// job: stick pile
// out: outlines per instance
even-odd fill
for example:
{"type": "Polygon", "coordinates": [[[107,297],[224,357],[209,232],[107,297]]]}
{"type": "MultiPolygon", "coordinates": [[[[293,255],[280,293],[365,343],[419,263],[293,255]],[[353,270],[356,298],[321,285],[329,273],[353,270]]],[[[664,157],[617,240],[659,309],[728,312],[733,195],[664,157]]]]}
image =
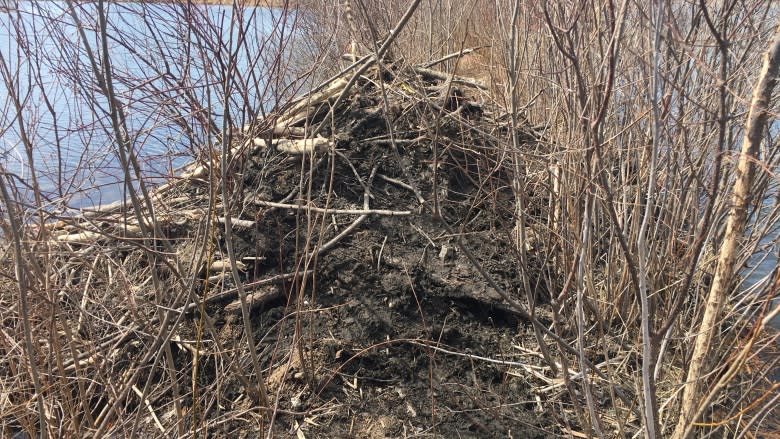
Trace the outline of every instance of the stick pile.
{"type": "MultiPolygon", "coordinates": [[[[329,256],[335,249],[349,250],[350,242],[375,229],[425,237],[425,248],[408,249],[448,261],[455,258],[455,252],[432,234],[434,205],[453,223],[497,222],[480,213],[482,207],[506,204],[504,226],[511,224],[510,187],[502,156],[509,130],[502,112],[487,101],[484,84],[423,67],[379,63],[367,56],[312,91],[235,133],[228,152],[215,151],[183,168],[179,175],[153,190],[137,212],[127,200],[89,210],[47,226],[45,231],[60,278],[51,281],[58,291],[60,349],[65,351],[63,363],[48,365],[73,379],[97,376],[78,399],[90,402],[88,422],[101,432],[118,422],[119,407],[132,407],[140,396],[159,428],[173,413],[156,413],[157,401],[170,397],[170,377],[147,367],[162,354],[169,361],[199,364],[197,357],[221,358],[226,351],[246,358],[244,343],[224,333],[236,330],[229,324],[246,309],[254,313],[274,303],[295,303],[298,291],[309,291],[321,265],[339,266],[343,261],[329,256]],[[168,352],[172,343],[196,358],[181,360],[168,352]],[[145,379],[158,383],[143,391],[145,379]]],[[[383,243],[369,252],[375,266],[396,263],[388,247],[407,245],[402,241],[388,242],[386,233],[383,243]]],[[[523,134],[531,146],[537,136],[529,129],[523,134]]],[[[357,246],[353,253],[339,253],[363,257],[357,246]]]]}

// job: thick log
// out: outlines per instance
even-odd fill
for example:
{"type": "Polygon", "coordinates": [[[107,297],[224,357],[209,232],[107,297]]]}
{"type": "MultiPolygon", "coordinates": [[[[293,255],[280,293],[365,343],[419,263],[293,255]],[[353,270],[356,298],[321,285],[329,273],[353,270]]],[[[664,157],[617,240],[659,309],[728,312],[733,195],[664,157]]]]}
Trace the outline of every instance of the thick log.
{"type": "MultiPolygon", "coordinates": [[[[306,139],[281,139],[273,143],[278,151],[293,154],[306,154],[314,152],[326,152],[334,143],[323,137],[316,137],[318,138],[306,139]]],[[[253,138],[253,145],[258,148],[263,149],[268,147],[266,140],[261,138],[253,138]]]]}
{"type": "Polygon", "coordinates": [[[418,74],[431,79],[437,79],[443,81],[451,81],[454,83],[460,84],[483,90],[488,90],[488,86],[481,81],[456,75],[452,75],[435,70],[422,67],[415,67],[414,69],[418,74]]]}
{"type": "Polygon", "coordinates": [[[57,241],[61,242],[74,243],[92,243],[99,239],[104,234],[97,232],[86,231],[78,233],[63,235],[56,237],[57,241]]]}

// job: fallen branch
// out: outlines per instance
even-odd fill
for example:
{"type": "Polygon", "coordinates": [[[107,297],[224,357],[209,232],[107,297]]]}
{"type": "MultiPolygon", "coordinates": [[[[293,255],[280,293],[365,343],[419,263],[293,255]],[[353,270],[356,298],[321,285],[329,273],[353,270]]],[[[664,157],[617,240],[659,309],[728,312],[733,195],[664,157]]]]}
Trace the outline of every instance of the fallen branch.
{"type": "Polygon", "coordinates": [[[106,235],[103,233],[87,231],[77,233],[57,236],[56,240],[60,242],[73,243],[91,243],[106,235]]]}
{"type": "Polygon", "coordinates": [[[292,136],[297,137],[305,137],[305,128],[301,127],[278,125],[274,126],[274,127],[262,130],[256,133],[251,133],[252,126],[248,124],[243,126],[243,131],[257,137],[267,137],[271,136],[275,138],[287,138],[292,136]]]}
{"type": "MultiPolygon", "coordinates": [[[[284,295],[284,289],[274,285],[267,285],[264,290],[251,293],[246,295],[246,302],[249,310],[255,309],[267,303],[283,297],[284,295]]],[[[225,306],[223,311],[230,313],[240,313],[242,310],[240,300],[235,300],[225,306]]]]}
{"type": "Polygon", "coordinates": [[[340,78],[321,91],[307,96],[291,108],[285,111],[286,118],[277,122],[276,126],[292,126],[302,119],[304,119],[309,112],[311,107],[330,99],[338,93],[343,93],[349,83],[346,79],[340,78]]]}
{"type": "Polygon", "coordinates": [[[435,70],[421,67],[414,67],[415,72],[425,77],[426,77],[443,81],[450,81],[460,84],[483,90],[488,90],[487,85],[482,82],[477,80],[456,75],[449,74],[435,70]]]}
{"type": "Polygon", "coordinates": [[[326,243],[321,246],[318,251],[318,254],[321,255],[329,250],[342,239],[349,234],[363,222],[364,222],[368,215],[361,215],[349,226],[336,236],[326,243]]]}
{"type": "Polygon", "coordinates": [[[362,215],[373,215],[396,216],[407,216],[413,213],[410,211],[399,211],[371,209],[329,209],[316,207],[312,206],[287,204],[260,200],[254,200],[251,202],[259,206],[276,208],[300,210],[305,210],[318,213],[329,214],[362,215]]]}
{"type": "MultiPolygon", "coordinates": [[[[256,221],[248,220],[244,220],[233,218],[231,218],[231,223],[233,227],[247,229],[256,225],[256,221]]],[[[225,223],[226,219],[225,217],[218,217],[217,220],[218,223],[223,224],[225,223]]]]}
{"type": "MultiPolygon", "coordinates": [[[[319,136],[315,138],[303,139],[279,139],[272,143],[278,151],[293,154],[306,154],[314,152],[326,152],[334,143],[325,138],[319,136]]],[[[264,139],[258,137],[252,140],[253,146],[260,149],[264,149],[268,148],[268,142],[264,139]]]]}
{"type": "Polygon", "coordinates": [[[446,55],[443,57],[433,61],[421,65],[418,67],[425,68],[429,68],[433,66],[447,61],[451,59],[461,57],[481,49],[491,47],[491,45],[485,45],[467,49],[446,55]]]}
{"type": "MultiPolygon", "coordinates": [[[[303,276],[309,276],[313,274],[313,270],[306,270],[308,271],[293,273],[288,273],[280,275],[276,275],[268,278],[244,284],[244,288],[247,290],[261,287],[278,283],[279,282],[303,276]]],[[[206,298],[206,299],[199,302],[194,302],[180,308],[177,311],[181,313],[188,313],[193,311],[198,308],[201,304],[210,304],[235,297],[238,293],[237,287],[223,292],[206,298]]]]}

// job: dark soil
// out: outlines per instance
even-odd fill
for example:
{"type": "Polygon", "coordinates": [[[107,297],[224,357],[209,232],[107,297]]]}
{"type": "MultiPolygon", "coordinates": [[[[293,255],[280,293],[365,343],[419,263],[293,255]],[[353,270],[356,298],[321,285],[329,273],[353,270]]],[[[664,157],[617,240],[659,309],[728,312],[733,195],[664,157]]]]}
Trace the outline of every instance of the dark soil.
{"type": "MultiPolygon", "coordinates": [[[[268,336],[276,341],[262,344],[272,377],[294,355],[279,400],[279,409],[306,414],[277,416],[275,428],[280,437],[298,423],[307,437],[547,437],[557,430],[549,414],[536,412],[535,394],[528,380],[511,375],[521,371],[500,361],[518,361],[521,357],[513,346],[533,340],[529,326],[501,298],[461,250],[467,248],[491,278],[512,295],[522,288],[516,253],[509,237],[512,229],[509,182],[498,165],[498,138],[479,133],[463,114],[473,110],[464,109],[455,117],[434,121],[424,101],[409,105],[393,123],[396,139],[428,138],[400,147],[400,164],[387,143],[378,144],[365,140],[387,135],[387,123],[376,96],[353,95],[335,117],[338,155],[331,155],[313,172],[312,187],[319,206],[329,197],[333,208],[358,208],[363,202],[364,187],[370,180],[371,209],[412,210],[409,216],[370,216],[359,228],[330,251],[306,265],[317,274],[302,283],[284,285],[281,298],[257,310],[252,317],[257,341],[268,336]],[[411,190],[372,175],[372,171],[402,182],[408,174],[427,202],[421,207],[411,190]],[[299,322],[303,359],[289,351],[299,322]],[[435,214],[430,205],[437,192],[443,218],[435,214]],[[445,221],[456,234],[448,233],[445,221]]],[[[240,252],[255,255],[260,234],[266,260],[252,268],[246,282],[300,267],[306,240],[312,250],[350,224],[357,216],[325,217],[280,210],[262,217],[255,231],[237,234],[240,252]]],[[[275,182],[266,189],[276,197],[284,195],[298,185],[300,157],[294,157],[288,171],[277,173],[275,182]]],[[[267,157],[253,156],[254,164],[243,171],[245,185],[256,188],[268,180],[259,174],[267,157]]],[[[362,93],[376,92],[368,84],[361,84],[362,93]]],[[[232,428],[242,429],[238,420],[232,428]]]]}

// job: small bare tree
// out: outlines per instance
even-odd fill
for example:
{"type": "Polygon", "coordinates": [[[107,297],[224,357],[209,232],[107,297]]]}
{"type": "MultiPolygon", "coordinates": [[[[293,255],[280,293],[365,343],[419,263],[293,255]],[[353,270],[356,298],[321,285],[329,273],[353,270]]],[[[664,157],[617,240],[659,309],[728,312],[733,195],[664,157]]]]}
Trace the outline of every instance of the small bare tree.
{"type": "MultiPolygon", "coordinates": [[[[673,437],[678,438],[685,438],[690,436],[699,415],[708,405],[699,401],[699,392],[701,381],[709,371],[710,354],[714,333],[719,323],[728,293],[734,288],[733,277],[737,269],[738,247],[742,241],[748,224],[748,210],[753,202],[754,192],[754,178],[760,153],[760,149],[769,116],[769,106],[780,69],[780,26],[764,56],[763,65],[756,83],[744,131],[742,146],[735,170],[736,175],[732,192],[732,200],[723,240],[718,255],[718,263],[710,291],[704,304],[705,309],[696,338],[681,403],[681,412],[673,437]]],[[[711,393],[704,400],[709,401],[715,396],[711,393]]]]}

